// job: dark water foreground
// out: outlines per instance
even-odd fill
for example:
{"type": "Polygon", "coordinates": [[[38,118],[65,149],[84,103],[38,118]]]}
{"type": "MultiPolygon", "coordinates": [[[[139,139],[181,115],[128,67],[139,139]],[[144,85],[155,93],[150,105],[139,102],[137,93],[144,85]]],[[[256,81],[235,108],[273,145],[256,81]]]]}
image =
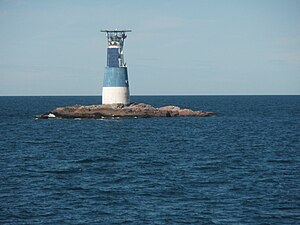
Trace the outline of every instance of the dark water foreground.
{"type": "Polygon", "coordinates": [[[99,97],[0,97],[0,224],[202,224],[300,224],[300,96],[177,96],[167,97],[158,97],[134,97],[133,101],[148,103],[157,107],[165,105],[176,105],[186,108],[217,112],[217,116],[201,118],[193,117],[105,120],[35,120],[34,115],[40,114],[58,106],[80,104],[85,105],[98,104],[99,97]]]}

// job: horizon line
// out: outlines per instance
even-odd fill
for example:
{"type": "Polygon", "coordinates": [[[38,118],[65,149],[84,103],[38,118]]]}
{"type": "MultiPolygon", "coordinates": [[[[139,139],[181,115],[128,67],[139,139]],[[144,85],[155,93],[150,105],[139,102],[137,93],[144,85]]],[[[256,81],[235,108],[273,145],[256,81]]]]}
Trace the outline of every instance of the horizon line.
{"type": "MultiPolygon", "coordinates": [[[[137,94],[135,95],[131,95],[131,97],[138,96],[181,96],[299,96],[300,94],[137,94]]],[[[41,94],[43,95],[0,95],[0,97],[99,97],[99,98],[103,96],[101,95],[92,95],[94,94],[88,95],[89,94],[83,95],[72,94],[68,95],[52,95],[54,94],[49,95],[45,95],[41,94]]]]}

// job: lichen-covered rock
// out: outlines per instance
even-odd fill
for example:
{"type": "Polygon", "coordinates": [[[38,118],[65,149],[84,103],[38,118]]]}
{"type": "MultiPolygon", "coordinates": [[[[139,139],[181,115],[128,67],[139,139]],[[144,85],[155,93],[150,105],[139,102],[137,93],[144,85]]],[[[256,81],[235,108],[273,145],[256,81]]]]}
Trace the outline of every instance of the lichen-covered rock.
{"type": "Polygon", "coordinates": [[[123,118],[138,117],[142,118],[151,117],[164,117],[187,116],[196,116],[201,117],[214,115],[215,113],[211,112],[195,111],[188,109],[181,109],[176,106],[167,106],[156,108],[151,105],[143,103],[132,103],[127,105],[121,104],[111,104],[99,105],[81,106],[77,105],[73,106],[60,107],[53,110],[49,112],[39,116],[39,118],[45,119],[54,118],[79,118],[92,119],[115,118],[123,118]]]}

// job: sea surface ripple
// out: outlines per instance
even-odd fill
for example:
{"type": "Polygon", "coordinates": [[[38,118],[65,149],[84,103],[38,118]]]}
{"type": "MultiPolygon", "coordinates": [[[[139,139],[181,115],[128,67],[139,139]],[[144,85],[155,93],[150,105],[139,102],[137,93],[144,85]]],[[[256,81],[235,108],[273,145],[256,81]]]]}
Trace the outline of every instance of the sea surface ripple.
{"type": "Polygon", "coordinates": [[[200,110],[218,112],[217,116],[202,118],[163,118],[100,120],[36,120],[34,116],[59,106],[79,104],[97,104],[100,97],[0,97],[0,224],[300,224],[300,96],[134,96],[132,100],[151,104],[155,106],[174,105],[200,110]]]}

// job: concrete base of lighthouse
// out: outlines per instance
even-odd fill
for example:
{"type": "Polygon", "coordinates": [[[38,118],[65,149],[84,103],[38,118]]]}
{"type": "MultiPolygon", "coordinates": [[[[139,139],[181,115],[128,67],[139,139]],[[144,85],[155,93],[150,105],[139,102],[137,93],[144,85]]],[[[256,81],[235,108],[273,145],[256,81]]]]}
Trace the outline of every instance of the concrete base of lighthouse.
{"type": "Polygon", "coordinates": [[[102,94],[102,104],[113,104],[120,103],[125,104],[125,105],[130,103],[129,85],[128,78],[127,67],[106,67],[105,69],[104,76],[102,94]]]}
{"type": "Polygon", "coordinates": [[[103,87],[102,92],[102,104],[110,104],[121,103],[126,105],[130,103],[129,100],[129,88],[127,87],[103,87]]]}

